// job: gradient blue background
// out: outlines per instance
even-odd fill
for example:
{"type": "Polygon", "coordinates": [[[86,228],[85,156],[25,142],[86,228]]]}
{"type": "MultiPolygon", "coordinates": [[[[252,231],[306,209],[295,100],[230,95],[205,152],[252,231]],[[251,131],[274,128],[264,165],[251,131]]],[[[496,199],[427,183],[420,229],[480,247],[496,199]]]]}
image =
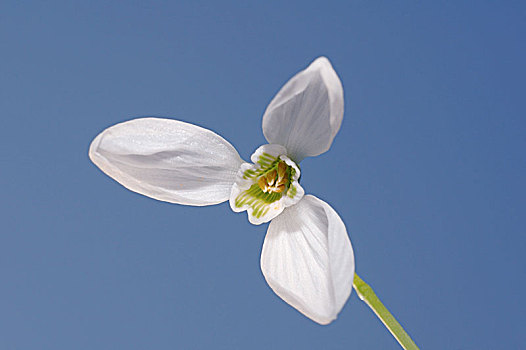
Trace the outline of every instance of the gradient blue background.
{"type": "Polygon", "coordinates": [[[358,273],[368,282],[423,349],[526,349],[526,301],[525,158],[526,5],[521,1],[487,2],[347,2],[218,2],[135,1],[51,2],[1,1],[0,6],[0,182],[0,349],[398,349],[396,342],[354,292],[335,323],[322,328],[283,303],[267,286],[259,269],[259,256],[267,225],[250,226],[245,214],[233,214],[227,204],[201,208],[163,203],[129,192],[98,170],[87,158],[88,144],[104,127],[142,115],[172,117],[215,130],[231,142],[245,160],[264,141],[260,119],[267,104],[285,81],[319,55],[329,56],[343,83],[346,107],[344,121],[329,153],[302,162],[302,184],[306,190],[330,203],[344,219],[354,247],[358,273]]]}

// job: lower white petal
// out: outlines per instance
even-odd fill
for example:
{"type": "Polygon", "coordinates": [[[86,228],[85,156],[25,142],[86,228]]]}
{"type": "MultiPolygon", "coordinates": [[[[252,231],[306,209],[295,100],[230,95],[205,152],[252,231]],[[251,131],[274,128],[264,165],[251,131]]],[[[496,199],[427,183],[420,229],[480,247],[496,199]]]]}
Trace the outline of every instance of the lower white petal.
{"type": "Polygon", "coordinates": [[[261,257],[261,268],[267,282],[276,294],[289,304],[314,321],[321,324],[327,324],[335,319],[350,295],[354,276],[354,256],[351,244],[344,224],[336,212],[326,203],[311,195],[307,195],[295,205],[284,210],[282,214],[271,221],[264,242],[261,257]]]}
{"type": "Polygon", "coordinates": [[[195,125],[171,119],[151,118],[140,118],[117,124],[105,130],[96,137],[91,144],[89,152],[90,159],[104,172],[130,190],[160,200],[174,203],[198,206],[216,204],[228,200],[237,172],[242,161],[234,147],[220,136],[211,131],[195,125]]]}

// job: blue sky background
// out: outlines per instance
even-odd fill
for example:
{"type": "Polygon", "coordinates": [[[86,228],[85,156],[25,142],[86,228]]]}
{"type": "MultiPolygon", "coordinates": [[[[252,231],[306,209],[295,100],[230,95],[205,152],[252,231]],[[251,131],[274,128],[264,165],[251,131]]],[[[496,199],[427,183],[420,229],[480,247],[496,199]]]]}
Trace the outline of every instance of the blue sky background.
{"type": "Polygon", "coordinates": [[[235,146],[245,160],[262,143],[261,116],[270,99],[289,78],[321,54],[330,58],[344,85],[346,107],[343,125],[329,153],[302,162],[302,184],[306,191],[325,200],[337,210],[345,222],[355,250],[357,271],[373,288],[423,349],[525,349],[526,300],[525,158],[526,5],[521,1],[486,2],[364,1],[319,2],[139,1],[7,1],[0,2],[0,183],[0,349],[395,349],[399,346],[354,292],[335,323],[325,327],[315,324],[282,302],[267,286],[259,269],[259,256],[267,225],[250,226],[245,214],[233,214],[227,204],[201,208],[162,203],[127,191],[101,172],[87,159],[89,142],[107,126],[139,116],[167,116],[194,123],[218,132],[235,146]]]}

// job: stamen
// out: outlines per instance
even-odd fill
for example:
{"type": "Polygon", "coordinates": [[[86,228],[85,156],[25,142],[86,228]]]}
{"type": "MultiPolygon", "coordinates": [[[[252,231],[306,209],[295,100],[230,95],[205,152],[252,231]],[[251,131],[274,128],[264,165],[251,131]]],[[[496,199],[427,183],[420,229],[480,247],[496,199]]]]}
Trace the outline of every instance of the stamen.
{"type": "Polygon", "coordinates": [[[288,167],[285,162],[280,161],[278,164],[277,170],[279,179],[283,179],[286,174],[286,172],[288,167]]]}
{"type": "Polygon", "coordinates": [[[258,181],[258,185],[260,188],[264,193],[268,192],[268,188],[267,183],[265,176],[261,176],[258,181]]]}
{"type": "Polygon", "coordinates": [[[273,186],[276,180],[277,173],[276,170],[272,170],[266,175],[268,186],[273,186]]]}
{"type": "Polygon", "coordinates": [[[286,185],[288,182],[288,178],[284,177],[282,179],[281,177],[281,181],[280,179],[277,184],[278,186],[282,185],[286,185]]]}

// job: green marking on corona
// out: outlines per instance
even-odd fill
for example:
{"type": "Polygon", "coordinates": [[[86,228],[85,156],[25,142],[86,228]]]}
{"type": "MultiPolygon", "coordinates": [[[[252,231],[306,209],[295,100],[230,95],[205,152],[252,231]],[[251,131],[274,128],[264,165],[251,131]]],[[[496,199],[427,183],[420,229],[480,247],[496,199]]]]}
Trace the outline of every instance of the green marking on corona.
{"type": "Polygon", "coordinates": [[[289,191],[288,190],[287,194],[290,198],[294,198],[297,193],[297,191],[296,187],[291,185],[289,191]]]}
{"type": "Polygon", "coordinates": [[[258,184],[253,184],[249,189],[241,193],[236,199],[235,203],[236,207],[241,207],[245,205],[248,205],[253,208],[253,216],[259,218],[264,215],[269,211],[269,205],[277,201],[282,197],[282,193],[270,192],[266,193],[261,190],[258,184]]]}

